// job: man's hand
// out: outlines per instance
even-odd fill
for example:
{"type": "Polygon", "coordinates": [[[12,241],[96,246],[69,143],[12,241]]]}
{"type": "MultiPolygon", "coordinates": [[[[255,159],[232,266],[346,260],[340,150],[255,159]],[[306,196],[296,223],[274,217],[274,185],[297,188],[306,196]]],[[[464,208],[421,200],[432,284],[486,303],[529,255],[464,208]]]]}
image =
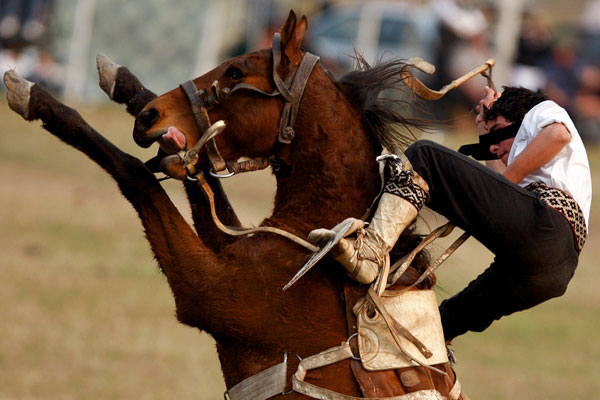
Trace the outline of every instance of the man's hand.
{"type": "Polygon", "coordinates": [[[490,88],[486,86],[485,89],[484,96],[476,107],[477,114],[475,120],[477,128],[478,134],[481,135],[485,134],[489,132],[489,128],[486,123],[484,116],[485,111],[490,108],[495,101],[500,97],[500,94],[496,92],[490,88]]]}

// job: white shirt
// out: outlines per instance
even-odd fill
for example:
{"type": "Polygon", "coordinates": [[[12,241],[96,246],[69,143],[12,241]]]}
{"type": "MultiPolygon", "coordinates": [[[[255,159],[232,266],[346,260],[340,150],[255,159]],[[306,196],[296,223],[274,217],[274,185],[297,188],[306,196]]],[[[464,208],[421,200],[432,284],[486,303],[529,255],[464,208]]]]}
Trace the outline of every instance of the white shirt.
{"type": "Polygon", "coordinates": [[[592,195],[591,175],[586,151],[579,134],[567,112],[553,101],[548,100],[536,105],[525,115],[520,128],[515,138],[507,161],[507,165],[511,164],[515,159],[537,135],[545,127],[553,123],[563,123],[571,134],[571,140],[552,160],[540,168],[532,172],[518,184],[523,187],[536,181],[542,181],[549,187],[557,188],[570,194],[577,202],[581,208],[588,227],[592,195]]]}

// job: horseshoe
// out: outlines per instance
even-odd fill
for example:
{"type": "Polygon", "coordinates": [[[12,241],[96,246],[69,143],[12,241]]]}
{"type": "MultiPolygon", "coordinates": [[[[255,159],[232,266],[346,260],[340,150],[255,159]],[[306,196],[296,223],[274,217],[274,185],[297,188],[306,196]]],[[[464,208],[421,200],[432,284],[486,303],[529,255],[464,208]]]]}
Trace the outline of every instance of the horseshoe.
{"type": "Polygon", "coordinates": [[[407,68],[413,67],[427,74],[432,75],[435,71],[435,66],[420,58],[416,57],[410,59],[408,64],[403,67],[401,71],[401,78],[405,85],[415,92],[418,96],[427,100],[437,100],[443,97],[449,91],[456,88],[477,75],[480,74],[487,78],[489,87],[496,91],[496,89],[491,79],[491,74],[492,68],[495,64],[495,59],[489,59],[484,63],[471,71],[448,84],[438,91],[430,89],[411,73],[407,68]],[[485,72],[489,69],[489,73],[485,72]]]}

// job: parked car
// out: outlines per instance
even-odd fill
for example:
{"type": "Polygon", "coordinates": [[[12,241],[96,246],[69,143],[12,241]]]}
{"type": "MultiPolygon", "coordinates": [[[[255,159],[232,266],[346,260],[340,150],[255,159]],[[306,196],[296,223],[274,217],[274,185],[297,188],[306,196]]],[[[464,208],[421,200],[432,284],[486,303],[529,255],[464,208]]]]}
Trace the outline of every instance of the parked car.
{"type": "Polygon", "coordinates": [[[406,59],[417,56],[434,63],[438,44],[439,20],[428,5],[418,5],[401,2],[367,2],[360,4],[348,4],[332,6],[322,13],[311,17],[306,44],[311,51],[320,56],[324,65],[334,73],[342,73],[352,69],[354,49],[358,50],[368,62],[372,64],[379,59],[399,58],[406,59]]]}

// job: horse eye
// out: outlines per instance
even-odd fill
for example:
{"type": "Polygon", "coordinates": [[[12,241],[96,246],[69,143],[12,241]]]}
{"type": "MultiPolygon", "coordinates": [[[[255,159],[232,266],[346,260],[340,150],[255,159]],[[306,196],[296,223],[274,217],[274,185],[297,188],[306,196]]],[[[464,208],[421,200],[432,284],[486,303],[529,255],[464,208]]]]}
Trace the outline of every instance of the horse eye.
{"type": "Polygon", "coordinates": [[[226,72],[226,76],[227,76],[234,80],[238,80],[243,78],[244,77],[244,73],[238,68],[233,66],[231,67],[229,67],[226,72]]]}

